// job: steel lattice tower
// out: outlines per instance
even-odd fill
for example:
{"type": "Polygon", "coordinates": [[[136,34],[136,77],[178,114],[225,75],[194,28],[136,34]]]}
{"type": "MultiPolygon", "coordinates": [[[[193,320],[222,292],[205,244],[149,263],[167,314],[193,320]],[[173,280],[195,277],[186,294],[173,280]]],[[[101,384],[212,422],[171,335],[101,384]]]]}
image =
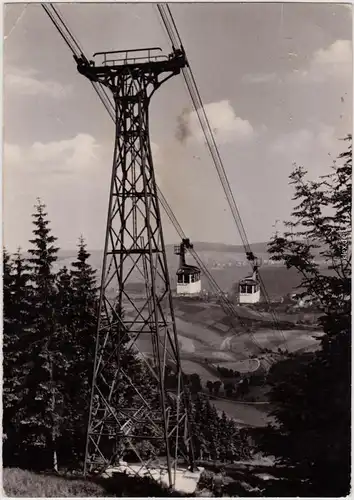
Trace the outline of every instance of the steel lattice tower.
{"type": "Polygon", "coordinates": [[[120,459],[149,468],[156,459],[163,460],[168,473],[170,487],[174,485],[174,472],[178,459],[184,458],[193,467],[193,451],[188,414],[188,401],[183,385],[178,343],[156,185],[149,136],[148,110],[151,96],[162,83],[178,73],[186,64],[184,52],[177,50],[167,57],[158,54],[161,49],[152,48],[139,50],[95,53],[101,58],[100,64],[77,58],[79,72],[92,81],[98,82],[109,88],[113,96],[116,116],[116,132],[103,263],[95,360],[85,459],[85,473],[103,470],[108,466],[117,464],[120,459]],[[171,391],[166,372],[167,364],[174,368],[174,386],[171,391]],[[142,341],[149,344],[150,355],[143,354],[142,341]],[[135,362],[131,352],[139,353],[140,363],[135,362]],[[144,289],[137,291],[139,279],[144,289]]]}

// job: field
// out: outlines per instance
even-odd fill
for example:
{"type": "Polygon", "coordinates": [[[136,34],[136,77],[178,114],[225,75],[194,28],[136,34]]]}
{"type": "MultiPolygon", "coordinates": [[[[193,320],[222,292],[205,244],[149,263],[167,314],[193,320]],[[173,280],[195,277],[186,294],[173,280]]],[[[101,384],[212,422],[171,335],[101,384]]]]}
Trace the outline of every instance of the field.
{"type": "Polygon", "coordinates": [[[242,403],[230,401],[220,398],[218,399],[213,399],[212,402],[218,410],[223,411],[230,417],[239,423],[243,427],[264,427],[271,422],[271,418],[267,414],[269,406],[265,404],[249,403],[242,403]]]}
{"type": "MultiPolygon", "coordinates": [[[[261,349],[267,348],[275,352],[279,349],[286,349],[292,352],[316,348],[319,339],[314,338],[315,330],[302,329],[296,328],[297,317],[293,317],[294,327],[290,330],[275,330],[272,326],[272,320],[270,315],[250,310],[246,307],[238,307],[238,313],[253,320],[253,334],[246,333],[241,326],[233,330],[224,326],[228,319],[220,306],[212,303],[194,300],[189,302],[185,299],[174,299],[177,332],[184,371],[189,372],[199,364],[217,364],[244,372],[253,371],[254,367],[249,366],[248,357],[258,355],[261,349]],[[268,328],[258,326],[259,321],[262,325],[269,322],[268,328]]],[[[140,349],[144,352],[152,352],[149,336],[142,334],[138,341],[140,349]]],[[[210,374],[204,367],[197,371],[204,381],[210,374]]],[[[287,314],[287,321],[291,321],[291,315],[287,314]]],[[[129,311],[126,315],[130,317],[131,313],[129,311]]]]}
{"type": "MultiPolygon", "coordinates": [[[[271,363],[278,359],[277,353],[279,349],[286,349],[291,352],[313,350],[317,348],[319,341],[314,331],[297,328],[298,315],[286,315],[286,321],[293,321],[294,325],[292,329],[279,331],[272,328],[272,320],[270,315],[249,309],[245,307],[238,307],[238,311],[242,316],[253,319],[253,326],[254,334],[246,333],[240,328],[235,331],[225,327],[227,320],[221,307],[216,304],[199,300],[193,300],[174,298],[177,331],[179,342],[182,367],[183,371],[188,374],[197,373],[200,377],[204,390],[208,392],[206,385],[208,381],[214,382],[218,380],[223,381],[217,370],[217,366],[235,370],[242,374],[261,373],[267,371],[271,363]],[[265,348],[271,350],[275,354],[258,354],[265,348]],[[256,326],[269,322],[268,328],[256,326]]],[[[223,411],[244,426],[265,426],[270,421],[267,415],[268,407],[266,394],[269,389],[268,385],[261,387],[256,386],[251,388],[250,393],[244,397],[244,402],[235,401],[222,397],[213,399],[213,403],[219,411],[223,411]]],[[[152,353],[151,343],[147,335],[139,338],[138,343],[141,350],[146,353],[152,353]]]]}

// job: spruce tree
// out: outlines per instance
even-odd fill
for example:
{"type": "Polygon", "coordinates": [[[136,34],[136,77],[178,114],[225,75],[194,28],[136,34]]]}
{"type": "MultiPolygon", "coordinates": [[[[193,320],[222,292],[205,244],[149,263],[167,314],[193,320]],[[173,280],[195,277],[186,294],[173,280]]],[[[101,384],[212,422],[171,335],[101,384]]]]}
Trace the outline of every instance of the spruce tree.
{"type": "Polygon", "coordinates": [[[32,307],[31,298],[31,287],[29,283],[28,267],[19,250],[12,260],[4,249],[4,301],[3,360],[3,429],[6,439],[4,450],[4,463],[8,465],[16,465],[20,453],[21,439],[18,427],[16,423],[16,414],[21,407],[25,388],[25,380],[29,358],[28,345],[28,338],[31,332],[31,319],[30,312],[32,307]]]}
{"type": "Polygon", "coordinates": [[[58,273],[57,281],[61,323],[62,327],[65,331],[62,341],[61,347],[65,357],[67,367],[64,383],[64,413],[60,451],[61,458],[68,466],[82,462],[84,456],[90,399],[96,339],[97,317],[97,290],[95,272],[87,261],[91,255],[87,252],[84,240],[82,236],[79,241],[77,258],[72,264],[70,271],[65,268],[58,273]]]}
{"type": "Polygon", "coordinates": [[[21,409],[17,415],[23,442],[23,450],[24,454],[28,453],[32,466],[51,468],[57,469],[56,445],[59,429],[59,416],[56,408],[61,404],[61,396],[55,384],[55,372],[56,368],[52,350],[56,339],[55,298],[56,294],[55,283],[55,275],[52,268],[54,263],[57,259],[58,248],[54,246],[56,239],[51,233],[44,204],[38,198],[35,211],[32,215],[34,227],[33,231],[34,237],[30,242],[33,246],[29,251],[31,256],[28,260],[31,266],[31,280],[33,284],[32,301],[32,333],[28,338],[27,348],[30,355],[26,365],[27,370],[25,384],[25,391],[21,409]]]}
{"type": "Polygon", "coordinates": [[[3,248],[3,431],[5,439],[9,438],[12,408],[15,407],[13,385],[13,371],[16,364],[15,349],[18,339],[18,334],[16,326],[16,304],[14,298],[14,265],[9,254],[3,248]]]}
{"type": "MultiPolygon", "coordinates": [[[[3,329],[4,327],[3,336],[3,352],[8,356],[4,356],[4,381],[6,380],[7,370],[7,363],[9,360],[9,353],[12,351],[11,346],[13,339],[13,333],[15,330],[14,326],[15,316],[14,285],[14,263],[4,247],[3,252],[3,329]]],[[[5,399],[6,393],[5,392],[4,397],[5,399]]]]}

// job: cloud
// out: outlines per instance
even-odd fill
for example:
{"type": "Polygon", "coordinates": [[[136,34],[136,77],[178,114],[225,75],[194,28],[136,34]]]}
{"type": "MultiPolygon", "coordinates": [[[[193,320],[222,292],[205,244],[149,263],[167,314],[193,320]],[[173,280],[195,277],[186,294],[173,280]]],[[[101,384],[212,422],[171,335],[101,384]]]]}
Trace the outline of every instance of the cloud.
{"type": "MultiPolygon", "coordinates": [[[[203,106],[211,128],[218,143],[227,143],[236,140],[249,140],[254,134],[254,130],[250,122],[237,116],[229,101],[225,100],[217,102],[211,103],[203,106]]],[[[200,125],[199,119],[196,112],[185,109],[177,119],[176,137],[179,142],[183,143],[189,140],[200,142],[204,142],[204,135],[200,125]]]]}
{"type": "Polygon", "coordinates": [[[321,83],[327,81],[330,79],[348,79],[352,77],[352,48],[350,40],[337,40],[328,47],[317,50],[313,55],[307,68],[299,70],[294,70],[291,77],[298,82],[308,82],[321,83]]]}
{"type": "Polygon", "coordinates": [[[252,74],[245,74],[242,78],[242,82],[245,83],[255,84],[262,83],[278,83],[280,80],[276,73],[258,73],[252,74]]]}
{"type": "Polygon", "coordinates": [[[296,131],[280,135],[270,146],[270,151],[278,157],[282,158],[285,163],[284,168],[295,163],[301,165],[312,173],[314,177],[317,175],[322,175],[329,171],[330,167],[343,148],[343,144],[339,135],[334,127],[322,124],[312,130],[304,128],[296,131]]]}
{"type": "Polygon", "coordinates": [[[328,154],[337,149],[339,145],[339,137],[336,137],[335,128],[327,125],[321,124],[316,130],[302,129],[296,131],[281,135],[275,140],[271,146],[271,149],[275,152],[283,154],[289,152],[289,150],[301,152],[308,149],[316,147],[317,144],[322,149],[326,149],[328,154]]]}
{"type": "Polygon", "coordinates": [[[6,143],[4,145],[4,168],[5,172],[10,171],[46,174],[50,173],[63,174],[69,174],[84,171],[95,166],[97,158],[95,153],[99,148],[99,146],[94,138],[87,134],[78,134],[75,138],[56,141],[46,143],[36,142],[29,147],[20,147],[19,145],[6,143]]]}
{"type": "Polygon", "coordinates": [[[35,70],[29,69],[24,70],[13,67],[7,69],[5,77],[5,90],[9,92],[14,92],[18,94],[31,96],[36,95],[46,95],[56,99],[61,99],[67,96],[71,91],[71,86],[61,84],[51,80],[43,80],[39,78],[38,74],[35,70]]]}
{"type": "Polygon", "coordinates": [[[62,140],[44,143],[36,142],[28,146],[4,143],[3,194],[4,243],[11,249],[16,249],[19,244],[26,248],[31,237],[31,215],[37,197],[40,197],[47,206],[52,228],[56,236],[71,248],[75,247],[78,237],[82,232],[88,239],[88,243],[94,247],[103,241],[112,163],[112,155],[111,144],[98,144],[92,136],[84,133],[62,140]]]}
{"type": "Polygon", "coordinates": [[[271,150],[276,153],[283,154],[288,154],[289,150],[296,152],[297,150],[299,152],[308,147],[313,139],[313,132],[307,129],[302,129],[297,131],[285,134],[281,134],[271,145],[271,150]]]}

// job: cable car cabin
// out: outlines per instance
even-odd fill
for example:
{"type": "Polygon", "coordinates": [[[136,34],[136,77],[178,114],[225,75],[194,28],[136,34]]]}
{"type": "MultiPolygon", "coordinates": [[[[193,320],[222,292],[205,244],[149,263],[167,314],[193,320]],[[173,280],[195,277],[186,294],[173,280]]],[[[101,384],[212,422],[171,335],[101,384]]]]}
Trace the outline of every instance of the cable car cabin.
{"type": "Polygon", "coordinates": [[[198,267],[186,264],[185,257],[186,249],[193,248],[193,245],[191,244],[189,239],[183,239],[181,244],[175,247],[174,252],[175,254],[180,256],[179,268],[176,273],[177,277],[177,295],[196,295],[200,294],[201,290],[201,273],[198,267]]]}
{"type": "Polygon", "coordinates": [[[254,275],[245,278],[239,282],[239,303],[250,304],[258,303],[260,300],[260,286],[259,282],[254,275]]]}
{"type": "Polygon", "coordinates": [[[177,295],[193,295],[201,293],[201,287],[200,270],[196,266],[185,265],[177,270],[177,295]]]}

